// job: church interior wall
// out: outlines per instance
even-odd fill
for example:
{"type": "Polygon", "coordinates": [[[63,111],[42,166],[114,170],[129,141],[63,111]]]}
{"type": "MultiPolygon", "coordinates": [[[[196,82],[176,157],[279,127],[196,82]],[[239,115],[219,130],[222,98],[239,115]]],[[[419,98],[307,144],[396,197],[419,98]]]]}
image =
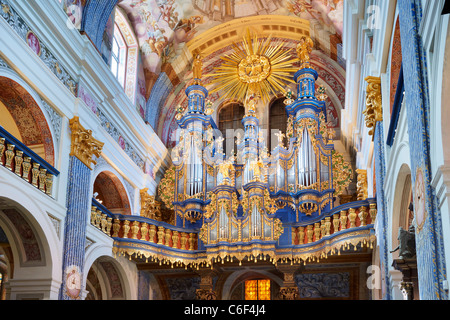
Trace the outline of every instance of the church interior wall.
{"type": "MultiPolygon", "coordinates": [[[[82,34],[68,21],[59,1],[47,1],[43,4],[13,0],[0,0],[1,5],[11,4],[26,26],[13,22],[5,11],[0,19],[0,76],[14,81],[35,100],[49,128],[54,155],[53,167],[60,172],[53,182],[52,194],[47,195],[25,181],[12,179],[6,168],[0,168],[0,226],[9,242],[11,256],[6,262],[9,280],[5,295],[11,299],[58,299],[63,276],[64,242],[64,222],[67,214],[68,182],[73,178],[69,172],[72,140],[68,121],[78,115],[84,128],[91,130],[94,138],[105,143],[101,155],[92,166],[89,178],[89,194],[93,194],[95,181],[103,174],[111,175],[120,186],[113,195],[120,194],[122,207],[110,207],[111,213],[139,217],[143,209],[139,192],[147,187],[149,195],[155,195],[162,175],[171,164],[169,135],[175,114],[174,106],[183,100],[183,88],[192,75],[188,69],[190,52],[185,48],[177,59],[172,71],[185,77],[177,84],[172,74],[162,76],[155,90],[149,93],[140,81],[151,81],[143,68],[143,57],[138,57],[136,98],[133,102],[111,73],[88,34],[82,34]],[[42,256],[39,261],[28,263],[23,241],[17,227],[3,210],[8,210],[20,203],[20,210],[10,215],[28,222],[36,250],[42,256]],[[47,55],[36,55],[20,33],[30,29],[37,35],[47,55]],[[73,79],[77,80],[78,87],[73,87],[73,79]]],[[[409,126],[406,102],[402,106],[392,147],[383,142],[386,175],[384,186],[376,182],[376,147],[366,125],[363,112],[366,107],[366,76],[381,77],[383,120],[380,124],[384,137],[388,136],[391,117],[391,69],[395,24],[400,14],[395,0],[379,6],[377,14],[378,28],[372,29],[367,24],[367,2],[348,0],[344,6],[344,48],[345,70],[335,61],[328,61],[330,32],[313,23],[311,27],[320,47],[327,52],[316,52],[317,66],[335,82],[345,80],[344,92],[339,93],[328,87],[330,100],[339,115],[340,126],[334,146],[354,168],[367,170],[367,196],[372,199],[384,193],[387,222],[386,230],[380,230],[383,225],[378,219],[375,230],[378,240],[370,263],[388,269],[371,292],[363,285],[351,289],[352,298],[367,299],[402,298],[399,288],[401,276],[392,265],[399,253],[391,253],[398,245],[398,228],[404,224],[405,196],[410,188],[414,192],[411,176],[415,174],[411,157],[411,133],[414,129],[409,126]],[[379,256],[383,245],[388,249],[389,253],[379,256]],[[327,60],[332,70],[325,70],[327,60]]],[[[444,1],[422,1],[423,19],[419,32],[424,46],[430,105],[428,136],[431,182],[442,221],[443,252],[445,265],[450,266],[450,153],[447,141],[450,135],[447,123],[450,116],[446,103],[449,99],[450,39],[448,15],[436,17],[444,1]]],[[[123,255],[113,254],[114,240],[93,224],[88,214],[86,222],[85,262],[82,283],[86,284],[81,293],[81,299],[136,300],[141,298],[156,299],[187,297],[169,280],[180,276],[185,284],[200,285],[200,276],[194,272],[168,271],[148,272],[123,255]]],[[[325,266],[309,265],[303,275],[328,273],[340,276],[351,268],[350,277],[359,284],[365,283],[369,262],[364,260],[361,264],[336,263],[325,266]]],[[[214,279],[220,299],[232,298],[233,290],[245,280],[248,269],[229,271],[214,279]]],[[[270,129],[270,116],[268,103],[257,106],[261,129],[270,129]]],[[[11,117],[2,118],[8,131],[22,140],[20,129],[11,117]]],[[[258,271],[263,276],[269,278],[279,287],[284,286],[280,274],[258,271]]],[[[213,118],[217,123],[219,110],[227,102],[215,97],[213,118]]],[[[45,157],[45,147],[40,146],[33,148],[41,157],[45,157]]],[[[356,191],[356,177],[347,189],[350,194],[356,191]]],[[[9,112],[0,101],[0,113],[9,112]]],[[[327,86],[327,82],[321,79],[316,83],[327,86]]],[[[295,281],[307,281],[297,276],[295,281]]],[[[3,248],[0,255],[7,256],[3,248]]]]}

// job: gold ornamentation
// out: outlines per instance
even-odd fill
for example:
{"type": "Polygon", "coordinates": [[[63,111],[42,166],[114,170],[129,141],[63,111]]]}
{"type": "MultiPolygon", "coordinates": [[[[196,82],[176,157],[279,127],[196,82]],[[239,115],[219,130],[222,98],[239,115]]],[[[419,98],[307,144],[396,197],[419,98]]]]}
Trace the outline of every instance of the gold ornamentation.
{"type": "Polygon", "coordinates": [[[314,43],[310,37],[304,36],[300,39],[296,49],[301,65],[301,68],[309,68],[310,60],[310,53],[311,53],[314,46],[314,43]]]}
{"type": "Polygon", "coordinates": [[[339,230],[340,223],[339,214],[334,214],[333,217],[333,224],[334,232],[338,232],[339,230]]]}
{"type": "Polygon", "coordinates": [[[366,200],[368,196],[367,189],[367,170],[358,169],[356,170],[357,176],[357,200],[366,200]]]}
{"type": "Polygon", "coordinates": [[[357,218],[356,210],[354,208],[350,208],[349,211],[348,217],[350,222],[350,228],[355,228],[356,226],[356,216],[357,218]]]}
{"type": "Polygon", "coordinates": [[[137,236],[140,229],[139,222],[137,221],[133,221],[131,228],[131,234],[132,232],[131,237],[133,239],[138,239],[137,236]]]}
{"type": "Polygon", "coordinates": [[[23,152],[19,150],[16,151],[15,162],[15,174],[19,176],[21,176],[21,168],[23,161],[23,152]]]}
{"type": "Polygon", "coordinates": [[[157,244],[163,245],[164,243],[163,244],[164,238],[164,227],[160,226],[156,227],[158,228],[157,234],[158,238],[158,240],[157,244]]]}
{"type": "Polygon", "coordinates": [[[148,188],[145,188],[140,191],[141,206],[141,210],[140,214],[141,216],[160,221],[161,219],[161,203],[155,200],[155,197],[148,194],[148,188]]]}
{"type": "Polygon", "coordinates": [[[104,145],[104,143],[97,140],[93,138],[92,134],[92,130],[87,130],[81,125],[79,121],[79,117],[76,116],[68,122],[72,131],[71,138],[71,149],[70,156],[74,156],[84,163],[87,167],[91,169],[91,162],[95,165],[98,163],[94,160],[93,161],[93,156],[100,157],[101,152],[104,145]]]}
{"type": "Polygon", "coordinates": [[[304,244],[305,232],[305,228],[303,227],[298,227],[298,233],[299,245],[304,244]]]}
{"type": "Polygon", "coordinates": [[[151,226],[150,224],[149,237],[149,242],[154,243],[155,236],[157,232],[156,230],[156,226],[152,224],[151,226]]]}
{"type": "Polygon", "coordinates": [[[5,164],[6,168],[8,168],[11,172],[12,170],[12,166],[11,166],[14,155],[14,151],[15,145],[9,144],[7,144],[7,149],[5,153],[5,164]]]}
{"type": "Polygon", "coordinates": [[[251,161],[249,165],[250,168],[249,169],[253,171],[253,177],[252,181],[261,181],[261,168],[263,168],[264,167],[262,161],[260,160],[253,160],[255,161],[251,161]]]}
{"type": "Polygon", "coordinates": [[[23,169],[22,172],[22,178],[27,181],[29,180],[29,175],[31,167],[31,157],[24,157],[24,160],[22,164],[23,169]]]}
{"type": "Polygon", "coordinates": [[[194,244],[195,246],[195,234],[193,233],[189,233],[189,240],[188,238],[189,246],[189,250],[193,251],[195,247],[194,244]]]}
{"type": "Polygon", "coordinates": [[[280,289],[279,296],[281,300],[297,300],[299,293],[298,287],[296,286],[292,287],[280,287],[280,289]]]}
{"type": "Polygon", "coordinates": [[[325,101],[328,97],[329,96],[325,94],[326,90],[325,86],[322,85],[321,84],[317,90],[317,92],[316,96],[319,101],[325,101]]]}
{"type": "Polygon", "coordinates": [[[353,176],[353,171],[350,164],[344,161],[343,155],[333,149],[332,154],[332,159],[333,181],[333,187],[335,190],[335,196],[339,196],[343,194],[346,188],[348,188],[353,176]]]}
{"type": "Polygon", "coordinates": [[[363,206],[359,208],[359,212],[360,211],[358,215],[359,218],[361,223],[361,226],[366,226],[367,224],[367,220],[366,222],[368,215],[367,208],[363,206]]]}
{"type": "Polygon", "coordinates": [[[36,187],[38,187],[38,183],[39,173],[40,172],[39,170],[40,164],[36,163],[33,163],[32,176],[32,185],[36,187]]]}
{"type": "Polygon", "coordinates": [[[117,237],[119,236],[120,226],[120,220],[118,219],[114,219],[113,228],[113,233],[112,237],[117,237]]]}
{"type": "Polygon", "coordinates": [[[375,222],[377,214],[377,210],[376,205],[375,203],[371,203],[369,206],[369,212],[371,220],[371,223],[374,224],[375,224],[375,222]]]}
{"type": "Polygon", "coordinates": [[[370,129],[369,134],[374,138],[376,123],[383,120],[382,113],[382,103],[381,82],[381,78],[377,77],[373,77],[369,76],[364,80],[369,83],[366,90],[366,109],[363,113],[365,116],[365,120],[366,126],[370,129]]]}
{"type": "Polygon", "coordinates": [[[45,192],[45,184],[47,176],[47,169],[41,168],[39,172],[39,188],[40,190],[45,192]]]}
{"type": "Polygon", "coordinates": [[[196,300],[217,300],[217,297],[215,291],[211,289],[196,289],[196,300]]]}
{"type": "Polygon", "coordinates": [[[107,218],[106,230],[106,234],[110,235],[112,224],[112,218],[110,217],[107,218]]]}
{"type": "Polygon", "coordinates": [[[340,214],[340,221],[341,229],[339,230],[343,230],[347,229],[347,223],[348,219],[347,215],[347,211],[341,211],[340,214]]]}
{"type": "Polygon", "coordinates": [[[202,61],[203,57],[202,56],[199,52],[194,52],[194,58],[192,72],[193,70],[194,85],[202,85],[202,80],[201,82],[202,74],[203,63],[202,61]]]}
{"type": "Polygon", "coordinates": [[[172,240],[172,248],[176,248],[178,247],[179,233],[178,231],[173,231],[172,240]]]}
{"type": "Polygon", "coordinates": [[[101,227],[100,229],[105,233],[106,233],[107,219],[107,215],[105,214],[101,214],[101,221],[100,223],[101,227]]]}
{"type": "Polygon", "coordinates": [[[331,219],[330,217],[326,217],[325,220],[325,236],[329,236],[331,233],[331,219]]]}
{"type": "Polygon", "coordinates": [[[47,195],[51,196],[52,194],[53,179],[53,175],[51,174],[47,174],[45,182],[45,191],[47,195]]]}
{"type": "Polygon", "coordinates": [[[307,239],[307,243],[312,243],[313,241],[313,237],[314,233],[313,229],[313,225],[308,225],[307,228],[306,233],[307,239]]]}
{"type": "Polygon", "coordinates": [[[175,192],[175,168],[176,167],[172,166],[165,172],[164,178],[163,178],[158,186],[158,192],[159,196],[164,203],[167,208],[172,209],[174,208],[173,204],[175,192]]]}
{"type": "Polygon", "coordinates": [[[292,67],[294,61],[290,56],[289,50],[284,50],[282,42],[278,42],[275,46],[271,45],[272,39],[271,35],[265,39],[259,39],[257,35],[252,34],[248,28],[241,44],[233,43],[234,52],[221,59],[225,62],[219,67],[215,69],[215,73],[208,75],[213,77],[212,83],[218,85],[209,92],[211,93],[222,91],[228,98],[240,101],[245,101],[245,99],[253,94],[261,98],[263,102],[270,101],[270,93],[275,95],[279,92],[285,93],[286,82],[293,82],[289,76],[297,70],[292,67]]]}
{"type": "Polygon", "coordinates": [[[130,221],[126,220],[125,219],[123,226],[122,225],[123,231],[123,238],[128,238],[128,233],[130,229],[130,225],[129,227],[130,221]]]}
{"type": "Polygon", "coordinates": [[[261,82],[267,79],[268,76],[270,75],[271,67],[269,59],[266,57],[255,54],[251,54],[242,59],[238,66],[238,72],[240,80],[245,83],[249,84],[261,82]]]}

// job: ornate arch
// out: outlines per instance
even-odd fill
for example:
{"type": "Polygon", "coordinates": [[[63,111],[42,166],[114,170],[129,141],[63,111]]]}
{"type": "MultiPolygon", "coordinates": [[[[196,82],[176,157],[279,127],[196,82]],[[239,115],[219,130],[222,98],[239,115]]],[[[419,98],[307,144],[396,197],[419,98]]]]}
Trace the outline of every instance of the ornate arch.
{"type": "Polygon", "coordinates": [[[271,273],[264,270],[256,270],[254,271],[246,269],[247,270],[236,271],[231,274],[225,281],[223,285],[221,295],[222,293],[222,300],[229,300],[235,288],[246,280],[260,277],[269,279],[275,283],[279,286],[283,286],[283,280],[279,277],[271,273]]]}
{"type": "Polygon", "coordinates": [[[55,151],[53,139],[51,131],[45,116],[35,99],[32,96],[22,85],[10,78],[4,76],[0,76],[0,100],[5,106],[11,115],[21,135],[20,139],[28,147],[32,148],[38,145],[42,145],[44,150],[43,159],[53,166],[55,165],[55,151]]]}
{"type": "Polygon", "coordinates": [[[119,177],[115,173],[105,170],[98,173],[95,178],[93,186],[93,193],[97,195],[96,199],[101,201],[101,202],[106,208],[114,213],[118,213],[126,215],[130,215],[132,214],[130,202],[128,194],[126,189],[119,177]]]}

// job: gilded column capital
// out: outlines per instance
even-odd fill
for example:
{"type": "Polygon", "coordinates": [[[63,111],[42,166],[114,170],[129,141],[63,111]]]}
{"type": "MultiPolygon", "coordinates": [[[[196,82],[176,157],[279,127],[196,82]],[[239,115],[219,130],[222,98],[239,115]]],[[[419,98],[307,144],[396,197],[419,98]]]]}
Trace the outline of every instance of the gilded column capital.
{"type": "Polygon", "coordinates": [[[95,164],[97,163],[93,158],[94,154],[98,158],[100,156],[104,143],[97,140],[93,138],[92,134],[92,130],[86,130],[81,124],[77,115],[69,121],[69,125],[72,133],[71,136],[71,151],[70,156],[74,156],[84,163],[87,167],[91,169],[91,163],[95,164]]]}
{"type": "Polygon", "coordinates": [[[357,176],[357,200],[366,200],[368,196],[367,175],[367,170],[359,169],[356,170],[357,176]]]}
{"type": "Polygon", "coordinates": [[[370,130],[368,135],[374,136],[375,132],[376,123],[383,120],[382,113],[382,102],[381,81],[381,77],[374,77],[370,76],[364,79],[368,84],[366,91],[366,108],[364,112],[366,125],[370,130]]]}

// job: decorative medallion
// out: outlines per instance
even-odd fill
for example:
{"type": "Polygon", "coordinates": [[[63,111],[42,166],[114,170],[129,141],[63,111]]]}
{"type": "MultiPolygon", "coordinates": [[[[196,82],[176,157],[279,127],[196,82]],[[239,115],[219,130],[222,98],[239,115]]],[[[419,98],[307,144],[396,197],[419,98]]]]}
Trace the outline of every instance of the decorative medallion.
{"type": "Polygon", "coordinates": [[[417,230],[419,233],[422,229],[425,222],[426,217],[425,198],[425,189],[424,178],[422,168],[418,168],[416,174],[415,184],[414,197],[414,205],[415,217],[417,226],[417,230]]]}
{"type": "Polygon", "coordinates": [[[66,273],[66,293],[70,298],[74,299],[78,299],[80,298],[81,288],[81,275],[77,266],[73,265],[74,266],[69,266],[66,270],[65,275],[66,273]]]}
{"type": "Polygon", "coordinates": [[[40,42],[36,35],[31,31],[29,31],[26,36],[26,39],[27,43],[32,50],[39,56],[41,55],[41,47],[40,42]]]}

